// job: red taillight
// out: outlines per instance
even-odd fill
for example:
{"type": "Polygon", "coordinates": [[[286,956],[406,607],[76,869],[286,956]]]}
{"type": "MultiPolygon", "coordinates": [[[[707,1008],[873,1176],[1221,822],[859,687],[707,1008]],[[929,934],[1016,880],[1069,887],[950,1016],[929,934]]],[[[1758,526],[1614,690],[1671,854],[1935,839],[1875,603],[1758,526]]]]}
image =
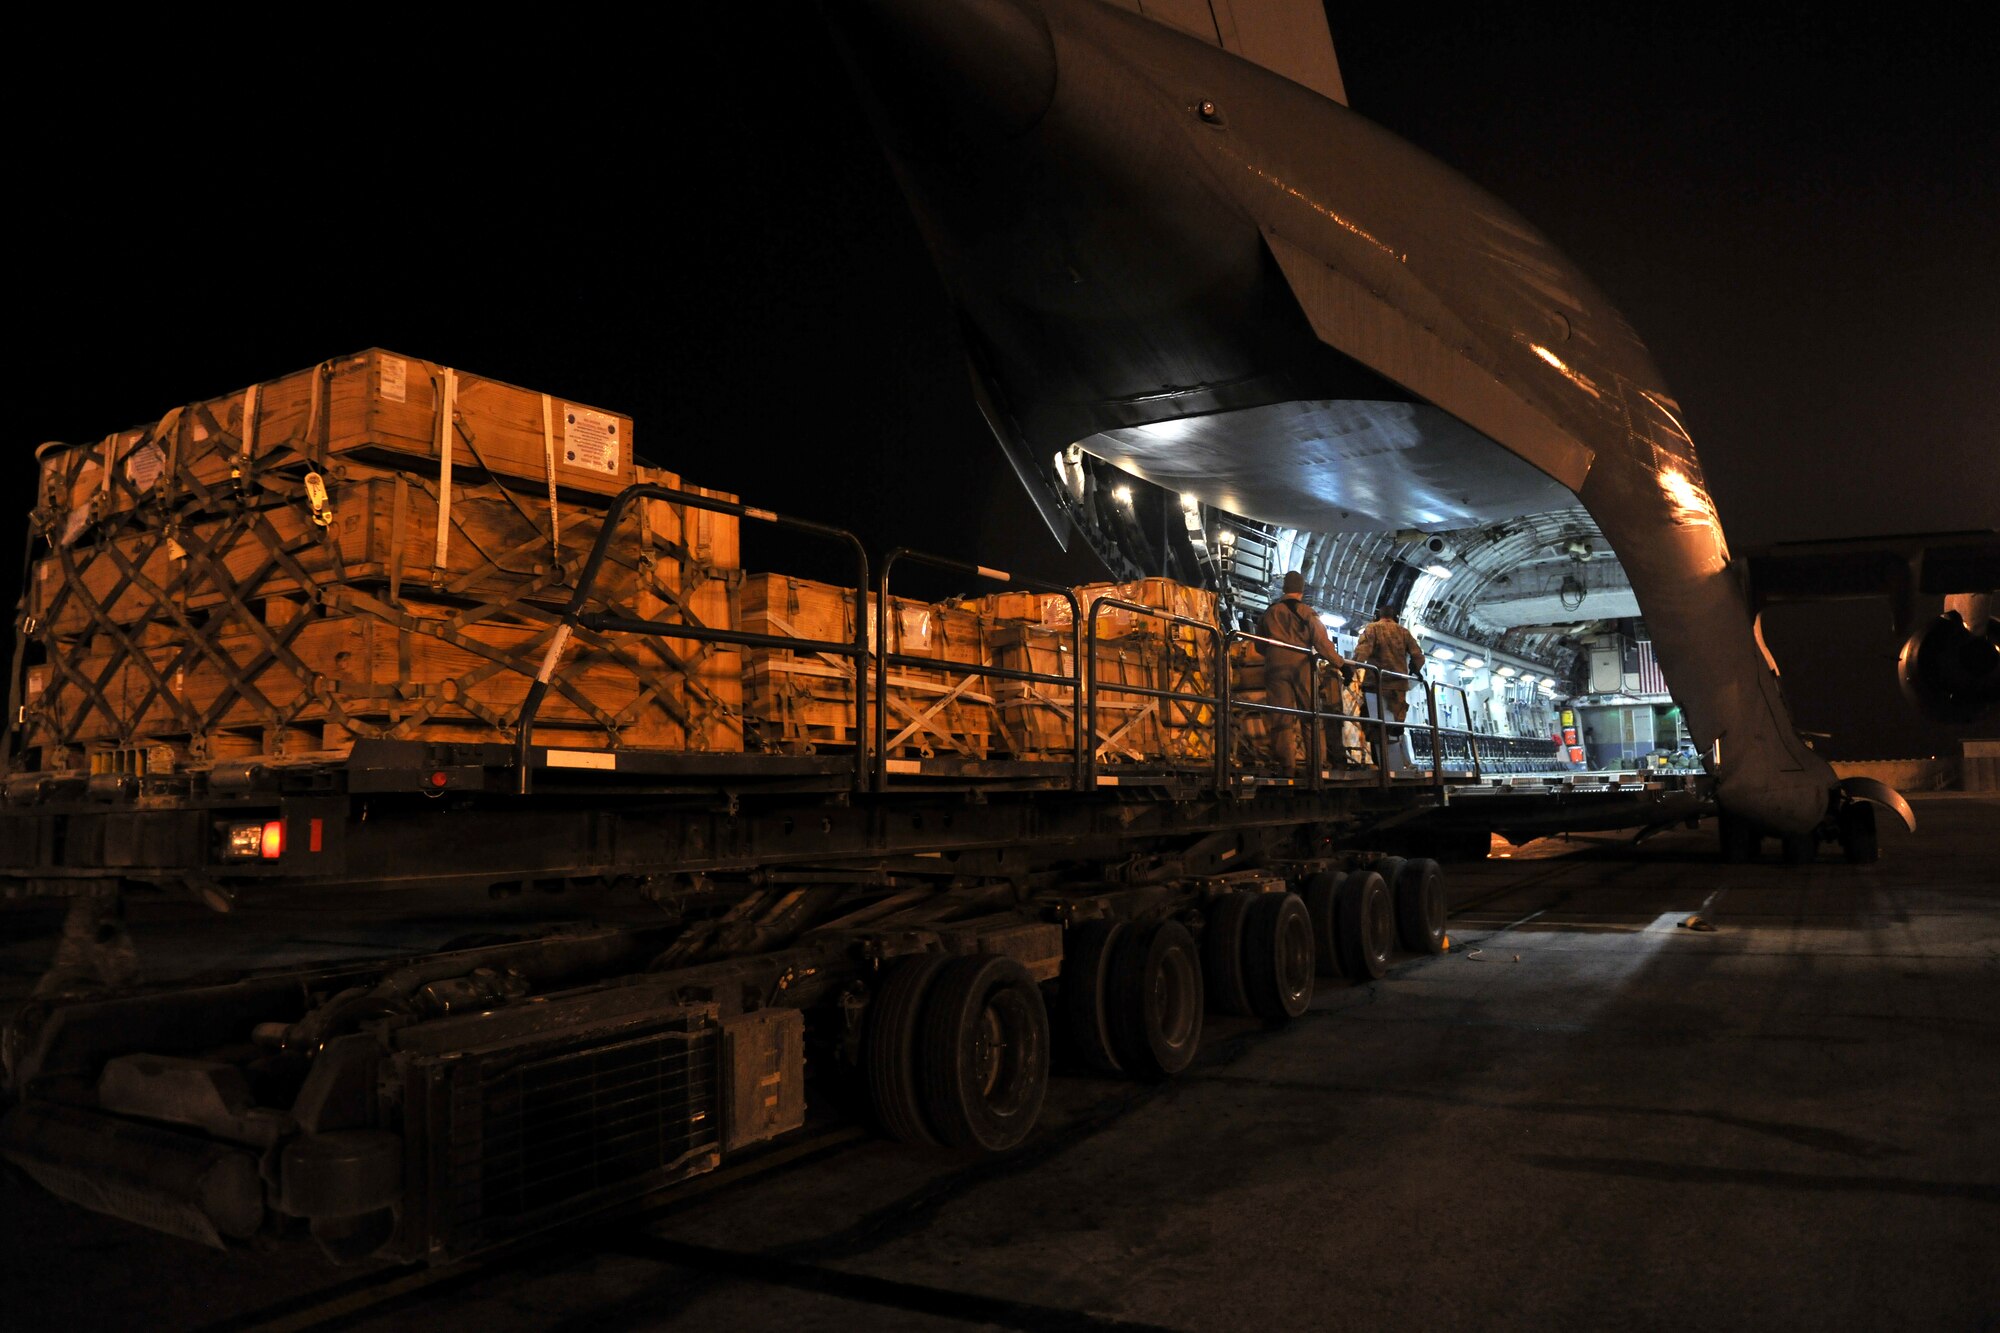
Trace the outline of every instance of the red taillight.
{"type": "Polygon", "coordinates": [[[284,848],[284,824],[282,820],[270,820],[263,825],[260,846],[260,854],[263,859],[277,859],[282,855],[284,848]]]}

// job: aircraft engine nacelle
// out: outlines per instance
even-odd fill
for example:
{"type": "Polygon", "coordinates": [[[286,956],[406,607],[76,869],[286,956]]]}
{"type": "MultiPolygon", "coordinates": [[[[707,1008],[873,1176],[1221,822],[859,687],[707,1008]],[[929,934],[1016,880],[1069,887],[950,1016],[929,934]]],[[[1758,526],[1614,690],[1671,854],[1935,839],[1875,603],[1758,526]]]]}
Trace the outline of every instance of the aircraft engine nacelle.
{"type": "Polygon", "coordinates": [[[1929,718],[1942,723],[1959,724],[1974,722],[2000,702],[2000,642],[1996,642],[1996,620],[1987,619],[1982,633],[1974,632],[1956,610],[1950,610],[1918,629],[1904,645],[1899,658],[1898,672],[1902,690],[1910,702],[1929,718]]]}

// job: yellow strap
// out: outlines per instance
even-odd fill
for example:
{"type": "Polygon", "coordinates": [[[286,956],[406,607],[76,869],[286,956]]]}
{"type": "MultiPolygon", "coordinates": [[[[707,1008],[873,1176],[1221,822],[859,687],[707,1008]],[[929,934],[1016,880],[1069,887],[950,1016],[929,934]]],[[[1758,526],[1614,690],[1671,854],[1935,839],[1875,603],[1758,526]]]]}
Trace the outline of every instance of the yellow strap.
{"type": "Polygon", "coordinates": [[[455,423],[456,372],[447,366],[441,370],[442,383],[439,395],[438,424],[439,472],[439,502],[434,560],[434,566],[442,570],[448,566],[453,455],[455,450],[455,423]]]}
{"type": "Polygon", "coordinates": [[[259,386],[254,384],[245,389],[242,410],[242,421],[240,429],[240,456],[246,460],[251,456],[255,443],[259,397],[259,386]]]}
{"type": "Polygon", "coordinates": [[[544,441],[552,546],[555,559],[560,563],[561,555],[559,517],[557,503],[556,469],[552,403],[550,395],[541,394],[542,426],[544,441]]]}

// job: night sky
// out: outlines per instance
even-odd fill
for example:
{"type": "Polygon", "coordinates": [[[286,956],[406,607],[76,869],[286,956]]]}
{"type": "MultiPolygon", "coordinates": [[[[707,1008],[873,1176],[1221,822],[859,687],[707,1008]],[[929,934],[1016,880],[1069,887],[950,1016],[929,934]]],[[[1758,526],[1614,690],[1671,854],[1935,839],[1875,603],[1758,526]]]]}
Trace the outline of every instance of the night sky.
{"type": "MultiPolygon", "coordinates": [[[[1055,549],[972,407],[941,288],[810,5],[738,6],[653,38],[541,16],[514,39],[496,25],[330,22],[312,38],[203,40],[181,29],[140,58],[81,57],[83,33],[47,42],[48,61],[9,85],[15,345],[3,575],[13,588],[36,443],[93,438],[189,402],[375,344],[634,415],[639,452],[699,483],[737,490],[755,503],[853,526],[876,551],[901,543],[1062,578],[1096,577],[1095,561],[1055,549]]],[[[1649,343],[1683,407],[1732,543],[1999,526],[2000,120],[1984,38],[1968,17],[1842,19],[1817,6],[1716,21],[1661,9],[1671,27],[1606,6],[1469,20],[1459,7],[1333,5],[1331,23],[1353,106],[1483,184],[1549,233],[1614,300],[1649,343]]],[[[1766,617],[1801,727],[1832,733],[1836,757],[1933,753],[1940,741],[1895,695],[1886,603],[1850,602],[1766,617]]]]}

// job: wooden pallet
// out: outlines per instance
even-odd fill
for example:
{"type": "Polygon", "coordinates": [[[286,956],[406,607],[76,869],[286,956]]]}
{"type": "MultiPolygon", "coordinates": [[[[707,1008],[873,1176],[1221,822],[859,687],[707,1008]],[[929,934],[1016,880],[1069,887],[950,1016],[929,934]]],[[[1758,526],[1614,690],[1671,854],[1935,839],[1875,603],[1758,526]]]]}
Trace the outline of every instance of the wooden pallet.
{"type": "MultiPolygon", "coordinates": [[[[401,449],[406,465],[421,451],[403,410],[423,397],[406,377],[395,402],[389,353],[373,353],[309,370],[240,400],[233,419],[225,399],[170,414],[158,429],[45,459],[38,525],[51,551],[32,571],[23,639],[25,762],[46,768],[86,768],[169,751],[194,764],[226,754],[344,753],[359,736],[511,741],[522,701],[605,514],[605,497],[556,475],[558,487],[501,484],[506,470],[385,468],[401,449]],[[237,436],[246,408],[257,429],[237,436]]],[[[733,647],[619,633],[578,635],[539,719],[563,744],[733,751],[742,749],[742,661],[733,647]]],[[[741,534],[735,517],[651,499],[636,504],[620,527],[591,608],[717,629],[736,626],[741,534]]],[[[540,395],[466,377],[452,424],[461,442],[519,440],[528,403],[541,449],[540,395]]],[[[682,486],[678,476],[620,464],[620,479],[682,486]]]]}
{"type": "Polygon", "coordinates": [[[631,418],[381,349],[370,350],[169,411],[158,422],[113,433],[96,443],[51,451],[41,461],[39,501],[62,540],[73,541],[88,526],[118,514],[173,501],[189,490],[209,496],[254,485],[272,469],[309,466],[322,470],[348,456],[421,472],[443,483],[491,474],[598,496],[612,495],[635,480],[631,418]]]}
{"type": "MultiPolygon", "coordinates": [[[[934,605],[892,597],[889,618],[890,652],[937,661],[937,668],[894,666],[886,676],[887,752],[900,757],[989,757],[995,724],[994,697],[978,669],[987,663],[981,618],[963,606],[934,605]]],[[[806,752],[852,746],[855,715],[852,659],[836,653],[747,648],[744,715],[753,747],[786,752],[806,752]]],[[[852,589],[775,574],[747,574],[741,596],[743,628],[751,632],[827,642],[852,643],[856,601],[852,589]]],[[[871,653],[877,646],[873,594],[863,604],[871,653]]],[[[875,723],[872,699],[863,725],[872,733],[875,723]]]]}

